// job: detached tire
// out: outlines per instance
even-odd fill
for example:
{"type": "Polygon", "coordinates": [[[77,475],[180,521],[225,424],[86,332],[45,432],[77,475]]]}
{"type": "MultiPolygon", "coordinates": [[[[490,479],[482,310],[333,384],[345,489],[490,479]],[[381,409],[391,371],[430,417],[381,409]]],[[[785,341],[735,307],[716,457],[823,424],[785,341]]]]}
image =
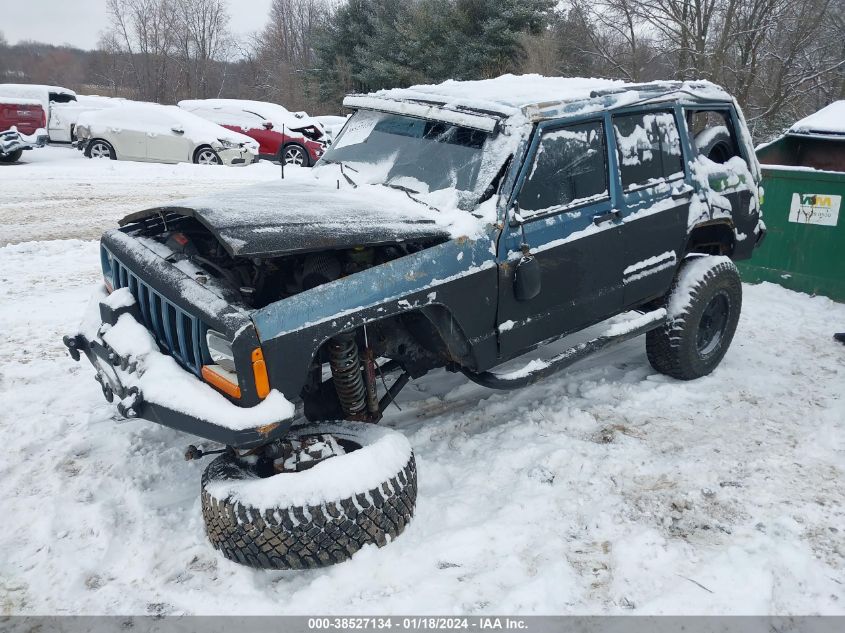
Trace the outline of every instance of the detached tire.
{"type": "Polygon", "coordinates": [[[410,445],[401,433],[370,424],[346,422],[294,428],[290,435],[296,437],[329,433],[348,453],[326,459],[307,470],[261,478],[253,467],[227,452],[210,463],[203,474],[201,500],[207,535],[213,546],[230,560],[256,568],[271,569],[301,569],[321,567],[345,561],[368,543],[383,546],[403,532],[413,515],[417,490],[416,464],[410,445]]]}
{"type": "Polygon", "coordinates": [[[655,370],[680,380],[692,380],[709,374],[716,368],[728,350],[736,330],[741,310],[742,292],[739,273],[731,260],[723,256],[703,256],[688,259],[682,266],[667,300],[668,319],[665,326],[648,332],[646,336],[646,348],[649,361],[655,370]]]}

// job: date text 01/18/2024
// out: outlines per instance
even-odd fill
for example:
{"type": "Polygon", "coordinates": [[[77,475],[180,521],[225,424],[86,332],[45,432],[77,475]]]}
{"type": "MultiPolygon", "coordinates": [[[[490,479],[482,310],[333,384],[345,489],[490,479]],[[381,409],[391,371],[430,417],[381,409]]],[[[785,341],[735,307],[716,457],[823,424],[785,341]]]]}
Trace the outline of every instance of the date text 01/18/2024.
{"type": "Polygon", "coordinates": [[[365,630],[389,630],[395,628],[399,630],[524,630],[527,626],[525,620],[520,618],[480,617],[471,618],[461,617],[428,617],[424,616],[395,618],[387,617],[358,617],[308,618],[308,630],[348,630],[352,629],[365,630]]]}

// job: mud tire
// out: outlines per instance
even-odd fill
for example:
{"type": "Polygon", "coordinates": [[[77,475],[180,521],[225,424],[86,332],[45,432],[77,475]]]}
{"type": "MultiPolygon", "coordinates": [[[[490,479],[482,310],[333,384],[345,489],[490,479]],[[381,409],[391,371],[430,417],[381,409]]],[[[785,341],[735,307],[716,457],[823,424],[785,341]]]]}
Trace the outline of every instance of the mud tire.
{"type": "MultiPolygon", "coordinates": [[[[202,477],[201,495],[202,509],[207,535],[213,546],[228,559],[252,567],[266,569],[298,569],[319,568],[347,560],[368,543],[383,546],[403,532],[413,516],[417,491],[417,474],[414,456],[408,444],[408,457],[403,467],[376,486],[339,498],[327,498],[304,505],[258,507],[243,503],[230,495],[216,495],[212,489],[218,490],[233,482],[238,486],[250,486],[259,478],[249,466],[230,453],[223,454],[208,465],[202,477]]],[[[358,423],[343,423],[338,425],[303,426],[298,432],[304,434],[319,432],[336,434],[336,429],[342,429],[343,437],[365,447],[373,441],[373,425],[358,423]]],[[[284,485],[284,478],[299,475],[299,473],[273,475],[284,485]]],[[[343,460],[350,455],[339,455],[328,460],[343,460]]],[[[376,427],[381,434],[398,432],[376,427]]]]}
{"type": "Polygon", "coordinates": [[[719,364],[729,348],[737,327],[741,310],[742,292],[740,277],[735,264],[725,257],[702,256],[689,258],[683,264],[668,296],[666,304],[669,318],[664,326],[648,332],[646,336],[647,357],[652,367],[659,372],[680,380],[693,380],[711,373],[719,364]],[[717,316],[713,334],[709,339],[702,329],[713,322],[714,305],[717,316]]]}

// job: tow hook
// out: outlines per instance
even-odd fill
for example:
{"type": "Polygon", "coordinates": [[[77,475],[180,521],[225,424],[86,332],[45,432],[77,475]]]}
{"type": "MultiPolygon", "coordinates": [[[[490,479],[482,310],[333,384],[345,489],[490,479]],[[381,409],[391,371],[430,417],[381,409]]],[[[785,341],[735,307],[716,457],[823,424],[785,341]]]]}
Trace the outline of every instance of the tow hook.
{"type": "Polygon", "coordinates": [[[143,401],[138,388],[133,386],[129,388],[126,397],[119,402],[117,406],[119,413],[123,416],[130,419],[138,417],[138,407],[143,401]]]}
{"type": "Polygon", "coordinates": [[[67,335],[62,338],[64,343],[68,349],[70,355],[74,361],[80,361],[80,352],[78,348],[78,342],[76,337],[67,335]]]}

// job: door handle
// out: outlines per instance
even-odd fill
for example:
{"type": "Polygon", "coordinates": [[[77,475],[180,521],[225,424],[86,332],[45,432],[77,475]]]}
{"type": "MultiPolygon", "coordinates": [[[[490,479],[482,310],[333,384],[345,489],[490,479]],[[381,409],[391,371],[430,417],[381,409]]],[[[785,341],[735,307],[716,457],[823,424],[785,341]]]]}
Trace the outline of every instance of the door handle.
{"type": "Polygon", "coordinates": [[[677,191],[672,191],[671,198],[674,200],[678,200],[686,198],[690,198],[692,193],[693,193],[693,189],[689,188],[685,188],[677,191]]]}
{"type": "Polygon", "coordinates": [[[598,225],[607,222],[620,219],[620,212],[617,210],[613,210],[608,212],[598,214],[593,217],[594,224],[598,225]]]}

